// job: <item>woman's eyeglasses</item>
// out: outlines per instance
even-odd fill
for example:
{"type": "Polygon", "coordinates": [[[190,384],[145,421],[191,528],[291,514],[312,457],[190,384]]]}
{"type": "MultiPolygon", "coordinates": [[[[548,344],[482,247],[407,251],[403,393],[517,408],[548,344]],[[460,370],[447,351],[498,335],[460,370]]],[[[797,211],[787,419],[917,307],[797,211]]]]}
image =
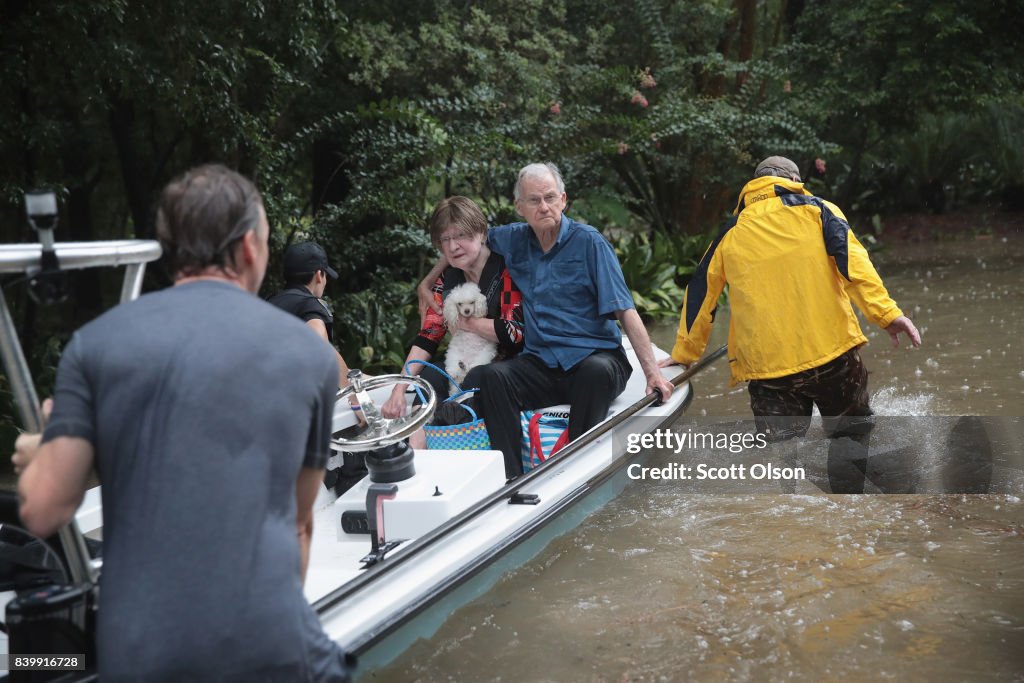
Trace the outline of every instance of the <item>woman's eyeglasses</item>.
{"type": "Polygon", "coordinates": [[[474,240],[474,236],[470,234],[457,234],[455,235],[448,235],[440,237],[438,241],[441,246],[444,246],[452,242],[457,242],[463,244],[470,242],[474,240]]]}

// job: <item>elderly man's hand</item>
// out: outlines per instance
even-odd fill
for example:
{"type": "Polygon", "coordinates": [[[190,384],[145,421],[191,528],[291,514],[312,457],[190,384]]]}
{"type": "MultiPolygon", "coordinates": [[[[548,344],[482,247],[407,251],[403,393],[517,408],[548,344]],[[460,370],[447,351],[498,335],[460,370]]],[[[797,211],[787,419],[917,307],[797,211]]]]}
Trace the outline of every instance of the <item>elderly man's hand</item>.
{"type": "Polygon", "coordinates": [[[656,392],[660,394],[661,401],[667,401],[673,393],[674,387],[672,383],[659,373],[657,376],[649,377],[647,383],[647,394],[651,394],[656,392]]]}
{"type": "MultiPolygon", "coordinates": [[[[20,475],[33,459],[40,445],[42,434],[33,432],[26,432],[19,435],[15,442],[15,451],[11,458],[15,473],[20,475]]],[[[53,400],[48,398],[44,400],[41,406],[41,411],[44,423],[48,420],[52,410],[53,400]]]]}
{"type": "Polygon", "coordinates": [[[425,280],[416,287],[421,324],[425,322],[428,309],[432,309],[436,313],[441,314],[442,311],[435,301],[434,295],[431,285],[425,280]]]}
{"type": "Polygon", "coordinates": [[[899,332],[905,333],[912,344],[915,348],[921,346],[921,337],[919,332],[910,319],[905,316],[900,316],[884,329],[890,336],[892,340],[894,349],[899,346],[899,332]]]}

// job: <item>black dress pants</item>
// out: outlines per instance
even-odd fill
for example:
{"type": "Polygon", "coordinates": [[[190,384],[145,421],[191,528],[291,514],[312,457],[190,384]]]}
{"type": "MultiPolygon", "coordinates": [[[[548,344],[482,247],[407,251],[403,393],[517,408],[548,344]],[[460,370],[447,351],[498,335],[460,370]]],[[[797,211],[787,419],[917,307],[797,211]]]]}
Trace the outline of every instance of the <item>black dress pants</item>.
{"type": "Polygon", "coordinates": [[[522,474],[520,411],[562,404],[570,404],[569,439],[575,439],[607,416],[611,403],[624,389],[633,370],[623,349],[619,348],[613,351],[597,350],[570,370],[548,367],[537,356],[522,354],[509,360],[476,367],[466,377],[463,388],[480,387],[474,403],[480,416],[485,419],[493,448],[503,452],[507,477],[512,478],[522,474]]]}

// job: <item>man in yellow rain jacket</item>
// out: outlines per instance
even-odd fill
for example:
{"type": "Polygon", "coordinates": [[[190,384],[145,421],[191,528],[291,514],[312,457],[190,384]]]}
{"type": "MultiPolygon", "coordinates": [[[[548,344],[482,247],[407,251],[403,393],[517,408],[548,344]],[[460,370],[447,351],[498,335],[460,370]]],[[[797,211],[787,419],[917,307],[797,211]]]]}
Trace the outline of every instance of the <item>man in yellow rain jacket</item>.
{"type": "Polygon", "coordinates": [[[898,347],[898,334],[903,331],[915,347],[921,345],[919,332],[890,296],[838,206],[812,195],[803,187],[797,165],[787,158],[772,155],[757,166],[754,178],[743,187],[733,218],[706,251],[686,290],[677,339],[670,358],[661,364],[690,364],[701,356],[708,341],[719,296],[728,284],[731,314],[728,341],[732,383],[747,381],[757,428],[773,442],[805,434],[815,403],[823,416],[854,419],[824,421],[831,436],[841,436],[840,429],[870,432],[867,372],[856,349],[867,342],[851,306],[851,300],[871,322],[885,329],[898,347]]]}

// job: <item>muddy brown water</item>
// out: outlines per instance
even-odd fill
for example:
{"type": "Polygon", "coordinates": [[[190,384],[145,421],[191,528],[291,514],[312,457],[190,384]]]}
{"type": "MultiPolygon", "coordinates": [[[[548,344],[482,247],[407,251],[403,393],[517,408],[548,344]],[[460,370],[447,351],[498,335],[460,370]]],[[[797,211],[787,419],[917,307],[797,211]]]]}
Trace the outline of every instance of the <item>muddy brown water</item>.
{"type": "MultiPolygon", "coordinates": [[[[1019,468],[1024,379],[1023,239],[1012,238],[898,246],[874,257],[889,290],[922,331],[925,343],[919,350],[892,349],[886,334],[865,324],[871,343],[862,351],[869,369],[874,409],[883,416],[1005,416],[1011,433],[999,443],[1011,474],[986,494],[834,495],[803,485],[795,495],[743,491],[709,492],[664,481],[628,481],[621,475],[583,518],[442,619],[405,640],[404,651],[372,651],[359,676],[366,681],[623,681],[910,680],[935,681],[1024,680],[1024,506],[1019,468]]],[[[695,380],[697,397],[683,421],[732,422],[750,417],[745,387],[729,387],[723,362],[695,380]]],[[[934,420],[907,421],[898,438],[924,444],[943,441],[934,420]]],[[[656,327],[653,337],[664,348],[671,347],[675,324],[656,327]]],[[[720,316],[711,345],[724,343],[726,316],[720,316]]]]}

